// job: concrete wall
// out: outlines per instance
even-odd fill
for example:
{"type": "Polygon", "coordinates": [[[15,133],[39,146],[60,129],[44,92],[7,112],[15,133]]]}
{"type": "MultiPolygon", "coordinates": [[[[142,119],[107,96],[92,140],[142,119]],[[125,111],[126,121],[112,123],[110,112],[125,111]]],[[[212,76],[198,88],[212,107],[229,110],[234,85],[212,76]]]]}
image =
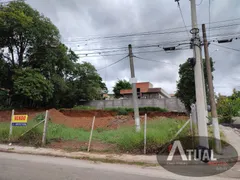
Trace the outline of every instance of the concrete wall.
{"type": "MultiPolygon", "coordinates": [[[[169,111],[184,112],[185,112],[185,110],[184,106],[179,99],[175,98],[164,98],[162,99],[138,99],[138,103],[139,107],[148,107],[146,106],[152,107],[156,107],[165,108],[169,110],[169,111]]],[[[119,100],[98,100],[94,101],[84,102],[83,105],[95,107],[98,109],[108,108],[115,107],[132,107],[132,100],[130,99],[123,99],[119,100]]]]}

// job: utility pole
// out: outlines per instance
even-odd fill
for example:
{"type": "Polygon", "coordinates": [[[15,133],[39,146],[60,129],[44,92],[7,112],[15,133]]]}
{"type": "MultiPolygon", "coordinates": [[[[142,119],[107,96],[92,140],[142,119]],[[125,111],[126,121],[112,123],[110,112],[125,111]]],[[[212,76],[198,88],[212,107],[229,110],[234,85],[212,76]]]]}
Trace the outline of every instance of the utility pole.
{"type": "MultiPolygon", "coordinates": [[[[201,51],[201,59],[200,57],[201,61],[201,67],[202,71],[203,83],[204,94],[205,108],[206,108],[205,111],[205,116],[208,117],[208,110],[207,105],[208,107],[207,100],[206,85],[205,78],[204,69],[204,65],[202,55],[202,48],[201,51]]],[[[209,119],[207,118],[205,119],[207,120],[206,123],[208,124],[209,123],[209,119]]]]}
{"type": "Polygon", "coordinates": [[[206,30],[205,24],[202,24],[203,39],[204,43],[204,47],[205,57],[207,73],[208,81],[209,93],[211,105],[212,124],[213,126],[214,137],[216,141],[215,146],[216,144],[216,150],[219,152],[221,152],[221,146],[220,135],[219,128],[218,117],[216,107],[215,99],[214,95],[213,80],[211,66],[209,54],[208,47],[208,43],[207,39],[206,30]]]}
{"type": "Polygon", "coordinates": [[[201,138],[199,140],[199,145],[204,147],[209,148],[208,137],[207,121],[206,112],[206,106],[204,98],[204,87],[203,82],[202,67],[201,62],[202,64],[201,53],[201,44],[199,34],[199,30],[197,24],[196,5],[196,1],[194,0],[190,0],[191,6],[192,27],[191,33],[193,34],[193,42],[195,62],[194,72],[195,78],[195,83],[196,101],[197,107],[198,127],[198,133],[201,138]]]}
{"type": "Polygon", "coordinates": [[[140,120],[139,116],[138,101],[136,85],[137,81],[135,77],[134,66],[132,50],[132,48],[131,44],[128,45],[129,53],[130,67],[131,75],[132,91],[132,97],[134,109],[134,116],[135,120],[136,130],[138,133],[140,130],[140,120]]]}

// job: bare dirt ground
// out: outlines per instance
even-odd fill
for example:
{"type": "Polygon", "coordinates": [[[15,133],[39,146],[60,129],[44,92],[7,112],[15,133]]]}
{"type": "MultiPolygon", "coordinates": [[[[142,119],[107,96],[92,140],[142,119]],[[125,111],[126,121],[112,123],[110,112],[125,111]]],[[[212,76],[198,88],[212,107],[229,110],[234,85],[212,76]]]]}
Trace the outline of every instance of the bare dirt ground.
{"type": "MultiPolygon", "coordinates": [[[[42,113],[46,112],[45,111],[41,109],[37,110],[27,109],[23,109],[19,110],[15,110],[15,114],[18,115],[23,115],[27,114],[29,116],[28,119],[30,119],[30,120],[34,118],[37,114],[42,113]]],[[[0,122],[10,122],[11,118],[12,111],[7,110],[5,111],[0,111],[0,122]]]]}
{"type": "MultiPolygon", "coordinates": [[[[47,147],[55,149],[61,149],[72,152],[81,151],[86,151],[88,147],[88,142],[81,142],[76,140],[66,141],[58,140],[60,141],[51,142],[51,143],[47,145],[47,147]]],[[[91,144],[91,150],[94,151],[108,152],[110,151],[115,152],[114,150],[116,149],[116,145],[112,144],[109,144],[97,141],[93,141],[91,144]]]]}
{"type": "MultiPolygon", "coordinates": [[[[92,120],[94,115],[96,117],[95,124],[94,128],[114,129],[118,128],[122,126],[129,126],[134,125],[134,122],[133,113],[128,113],[130,114],[125,116],[121,115],[116,115],[116,113],[111,111],[95,110],[64,110],[60,111],[55,109],[50,109],[49,112],[49,116],[52,122],[56,123],[57,124],[62,124],[68,127],[77,128],[82,128],[88,130],[91,128],[92,120]]],[[[151,112],[149,113],[148,114],[148,120],[150,120],[154,119],[158,117],[162,117],[173,118],[183,120],[187,120],[188,118],[184,113],[168,112],[151,112]]],[[[32,120],[36,115],[41,113],[45,113],[45,111],[43,110],[34,110],[24,109],[22,110],[17,110],[16,109],[15,114],[28,114],[29,118],[29,120],[32,120]]],[[[0,111],[0,122],[9,122],[11,117],[11,111],[0,111]]],[[[144,119],[144,113],[140,113],[140,118],[142,122],[144,119]]]]}
{"type": "MultiPolygon", "coordinates": [[[[49,116],[52,122],[58,124],[62,124],[68,127],[75,128],[82,128],[86,130],[90,130],[92,124],[93,116],[96,116],[94,129],[102,128],[103,129],[116,129],[123,126],[132,126],[135,124],[134,117],[133,113],[129,113],[129,115],[117,115],[116,112],[107,111],[99,110],[64,110],[60,111],[55,109],[49,109],[49,116]]],[[[55,139],[48,144],[47,147],[57,149],[63,149],[69,151],[87,151],[88,142],[82,142],[75,140],[70,140],[66,141],[59,139],[55,139]]],[[[185,114],[181,113],[171,112],[151,112],[147,114],[148,116],[148,121],[156,120],[156,118],[165,117],[169,118],[173,118],[181,120],[186,120],[189,118],[185,114]]],[[[101,142],[93,141],[91,145],[91,150],[96,151],[107,152],[112,151],[116,152],[116,148],[115,145],[101,142]]],[[[27,114],[29,117],[29,122],[38,114],[45,113],[45,110],[35,110],[23,109],[21,110],[16,110],[14,114],[27,114]]],[[[11,111],[0,111],[0,122],[10,122],[11,115],[11,111]]],[[[140,113],[140,118],[142,124],[144,121],[144,113],[140,113]]]]}

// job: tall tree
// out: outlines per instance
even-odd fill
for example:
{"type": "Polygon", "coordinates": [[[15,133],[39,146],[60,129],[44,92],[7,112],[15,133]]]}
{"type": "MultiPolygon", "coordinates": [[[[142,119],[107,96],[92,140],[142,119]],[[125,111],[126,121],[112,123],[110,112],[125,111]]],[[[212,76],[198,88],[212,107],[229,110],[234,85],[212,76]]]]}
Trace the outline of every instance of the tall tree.
{"type": "MultiPolygon", "coordinates": [[[[190,109],[191,104],[196,102],[195,87],[194,69],[191,64],[187,61],[186,62],[180,65],[179,72],[179,80],[177,83],[177,88],[176,97],[178,97],[183,103],[184,104],[187,111],[190,111],[191,107],[190,109]]],[[[207,74],[205,59],[203,59],[203,65],[205,81],[207,98],[207,101],[209,101],[208,94],[207,74]]],[[[214,64],[211,58],[210,62],[211,62],[212,71],[214,71],[213,64],[214,64]]]]}
{"type": "Polygon", "coordinates": [[[101,99],[102,94],[107,91],[106,85],[102,81],[102,79],[97,72],[94,66],[87,62],[82,62],[84,63],[76,63],[75,66],[73,73],[67,80],[68,89],[63,98],[63,102],[64,106],[69,107],[71,107],[75,105],[81,104],[81,101],[86,100],[94,100],[101,99]]]}
{"type": "Polygon", "coordinates": [[[118,80],[120,81],[116,82],[115,86],[113,88],[114,96],[117,98],[121,97],[120,90],[125,89],[131,89],[132,87],[130,83],[128,81],[124,80],[118,80]]]}
{"type": "Polygon", "coordinates": [[[15,98],[19,99],[18,97],[20,96],[21,101],[15,101],[18,102],[20,106],[27,105],[28,107],[30,103],[32,107],[38,104],[38,106],[44,103],[48,102],[48,100],[52,97],[53,93],[53,86],[50,81],[49,81],[42,75],[36,70],[30,69],[28,68],[23,70],[21,69],[15,70],[14,81],[14,95],[13,99],[15,98]]]}
{"type": "MultiPolygon", "coordinates": [[[[13,105],[18,106],[22,105],[32,107],[37,105],[41,106],[64,107],[66,103],[69,106],[78,105],[81,99],[87,100],[96,99],[100,99],[103,92],[107,92],[106,86],[97,72],[94,66],[89,63],[78,63],[79,57],[70,49],[60,42],[60,35],[58,30],[54,24],[48,19],[32,8],[28,4],[20,0],[18,1],[12,1],[7,4],[0,5],[0,71],[0,88],[9,90],[8,96],[10,97],[13,105]]],[[[5,100],[6,95],[2,93],[1,97],[5,100]]]]}
{"type": "Polygon", "coordinates": [[[23,1],[13,1],[5,5],[0,5],[0,47],[5,49],[1,52],[1,56],[14,67],[18,67],[18,68],[22,67],[24,61],[26,56],[28,56],[28,52],[31,48],[36,46],[36,45],[40,46],[44,46],[51,45],[55,43],[58,44],[60,36],[57,28],[52,24],[50,20],[42,15],[37,11],[33,9],[27,4],[23,1]]]}

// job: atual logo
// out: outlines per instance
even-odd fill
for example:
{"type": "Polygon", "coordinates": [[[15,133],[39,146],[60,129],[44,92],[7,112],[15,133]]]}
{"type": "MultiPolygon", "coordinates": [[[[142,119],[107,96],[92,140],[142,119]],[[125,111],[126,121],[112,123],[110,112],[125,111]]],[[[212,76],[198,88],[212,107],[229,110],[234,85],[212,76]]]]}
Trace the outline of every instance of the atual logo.
{"type": "Polygon", "coordinates": [[[209,137],[208,138],[195,136],[196,137],[188,137],[180,138],[166,144],[160,148],[157,154],[157,159],[160,165],[167,170],[174,173],[185,176],[199,177],[208,176],[219,174],[229,170],[235,165],[238,160],[238,154],[234,147],[224,141],[222,141],[209,137]],[[208,142],[208,147],[199,145],[199,142],[208,142]],[[221,146],[220,150],[215,148],[216,144],[221,146]]]}

